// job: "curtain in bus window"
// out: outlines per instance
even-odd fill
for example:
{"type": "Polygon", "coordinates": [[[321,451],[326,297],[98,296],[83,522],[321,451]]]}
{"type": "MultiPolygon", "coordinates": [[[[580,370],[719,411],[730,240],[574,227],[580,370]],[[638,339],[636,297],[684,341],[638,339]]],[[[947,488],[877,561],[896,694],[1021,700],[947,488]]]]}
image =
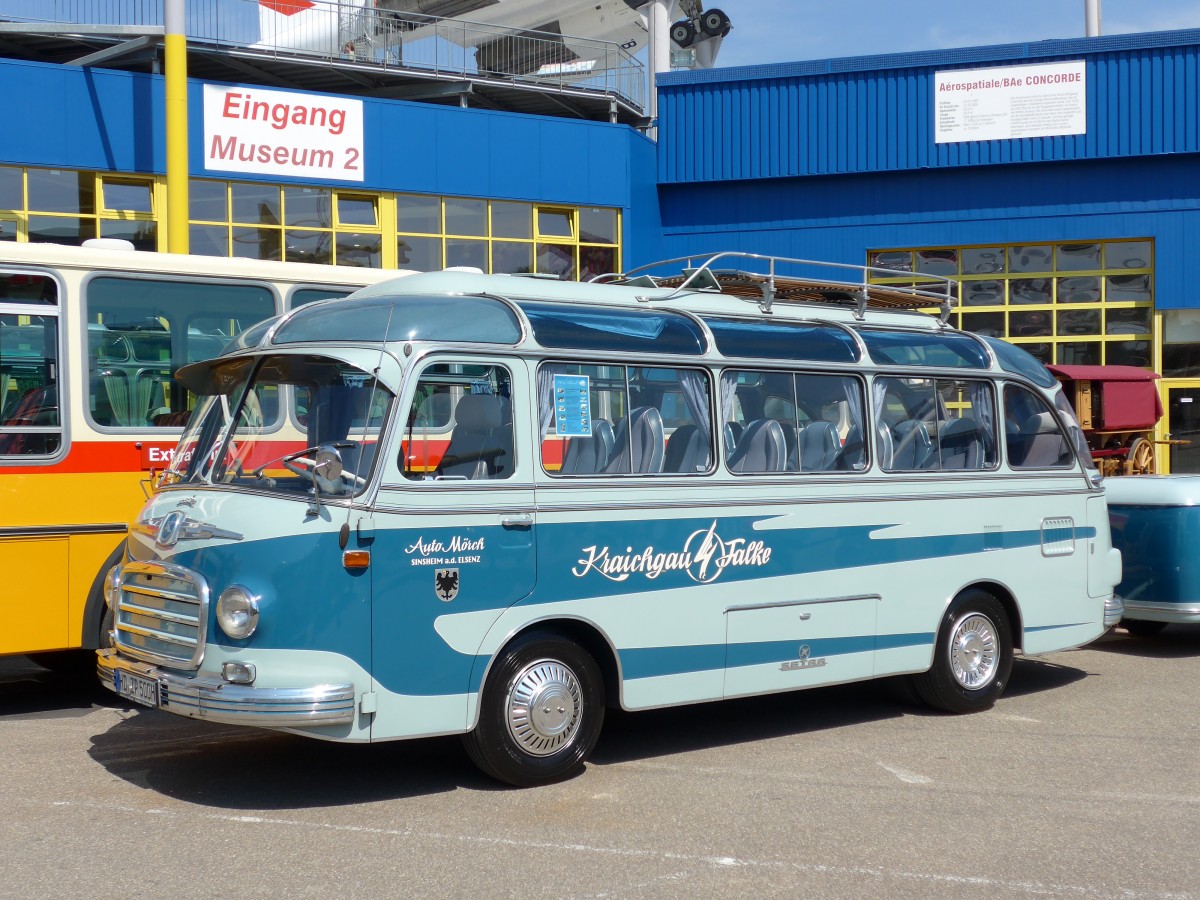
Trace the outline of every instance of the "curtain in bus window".
{"type": "Polygon", "coordinates": [[[55,453],[61,445],[59,402],[57,386],[58,325],[57,316],[22,315],[0,315],[0,454],[23,455],[41,455],[55,453]]]}
{"type": "Polygon", "coordinates": [[[711,438],[708,396],[705,379],[699,372],[688,370],[679,370],[678,375],[680,389],[692,418],[704,442],[709,442],[711,438]]]}

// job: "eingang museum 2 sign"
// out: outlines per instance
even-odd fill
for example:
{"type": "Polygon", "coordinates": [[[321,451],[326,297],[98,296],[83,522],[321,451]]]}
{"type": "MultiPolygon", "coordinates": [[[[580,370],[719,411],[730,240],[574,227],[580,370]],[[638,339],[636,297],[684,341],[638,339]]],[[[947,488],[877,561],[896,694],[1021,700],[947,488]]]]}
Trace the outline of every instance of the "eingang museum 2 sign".
{"type": "Polygon", "coordinates": [[[364,118],[362,101],[357,99],[255,88],[205,85],[204,90],[204,165],[206,170],[362,182],[364,178],[364,118]]]}

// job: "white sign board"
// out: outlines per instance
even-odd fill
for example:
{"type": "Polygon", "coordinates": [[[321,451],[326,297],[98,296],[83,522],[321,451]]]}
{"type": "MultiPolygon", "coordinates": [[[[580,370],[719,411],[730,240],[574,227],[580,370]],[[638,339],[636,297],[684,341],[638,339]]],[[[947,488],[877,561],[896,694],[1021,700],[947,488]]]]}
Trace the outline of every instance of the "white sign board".
{"type": "Polygon", "coordinates": [[[1012,139],[1086,133],[1086,72],[1083,60],[1013,67],[935,72],[935,143],[1012,139]]]}
{"type": "Polygon", "coordinates": [[[204,165],[207,170],[360,182],[364,181],[363,136],[363,105],[361,100],[256,88],[204,85],[204,165]]]}

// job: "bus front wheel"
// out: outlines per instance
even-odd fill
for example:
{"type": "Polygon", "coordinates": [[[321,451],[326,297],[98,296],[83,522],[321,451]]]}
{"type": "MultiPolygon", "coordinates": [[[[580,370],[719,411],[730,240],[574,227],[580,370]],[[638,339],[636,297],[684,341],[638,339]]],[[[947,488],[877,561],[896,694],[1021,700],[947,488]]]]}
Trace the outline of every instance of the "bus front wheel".
{"type": "Polygon", "coordinates": [[[991,708],[1008,683],[1013,661],[1013,643],[1009,619],[1001,605],[990,593],[977,589],[970,589],[959,595],[948,607],[939,627],[932,668],[913,677],[913,684],[922,700],[935,709],[953,713],[967,713],[991,708]]]}
{"type": "Polygon", "coordinates": [[[579,646],[556,635],[535,632],[517,638],[501,652],[484,686],[479,720],[474,730],[463,736],[466,749],[473,762],[490,776],[521,788],[563,780],[580,772],[597,741],[604,718],[603,680],[597,663],[579,646]]]}

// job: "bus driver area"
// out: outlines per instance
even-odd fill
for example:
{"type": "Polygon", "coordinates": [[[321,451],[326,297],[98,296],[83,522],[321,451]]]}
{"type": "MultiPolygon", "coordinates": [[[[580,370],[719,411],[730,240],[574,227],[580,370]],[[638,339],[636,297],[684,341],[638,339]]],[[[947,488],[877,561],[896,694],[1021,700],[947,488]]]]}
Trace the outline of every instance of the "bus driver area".
{"type": "Polygon", "coordinates": [[[1081,432],[1055,378],[1016,346],[949,328],[949,287],[897,288],[834,279],[820,262],[720,253],[706,260],[673,260],[597,284],[445,271],[378,283],[342,300],[313,303],[251,328],[220,356],[180,368],[178,380],[201,399],[160,486],[132,528],[127,559],[108,574],[106,589],[115,617],[115,646],[98,654],[102,682],[133,700],[183,715],[356,742],[461,734],[472,760],[499,781],[532,786],[577,774],[596,742],[607,706],[642,710],[903,674],[929,706],[954,713],[988,709],[1004,690],[1015,653],[1040,654],[1095,640],[1119,618],[1120,554],[1111,547],[1105,498],[1081,432]]]}

